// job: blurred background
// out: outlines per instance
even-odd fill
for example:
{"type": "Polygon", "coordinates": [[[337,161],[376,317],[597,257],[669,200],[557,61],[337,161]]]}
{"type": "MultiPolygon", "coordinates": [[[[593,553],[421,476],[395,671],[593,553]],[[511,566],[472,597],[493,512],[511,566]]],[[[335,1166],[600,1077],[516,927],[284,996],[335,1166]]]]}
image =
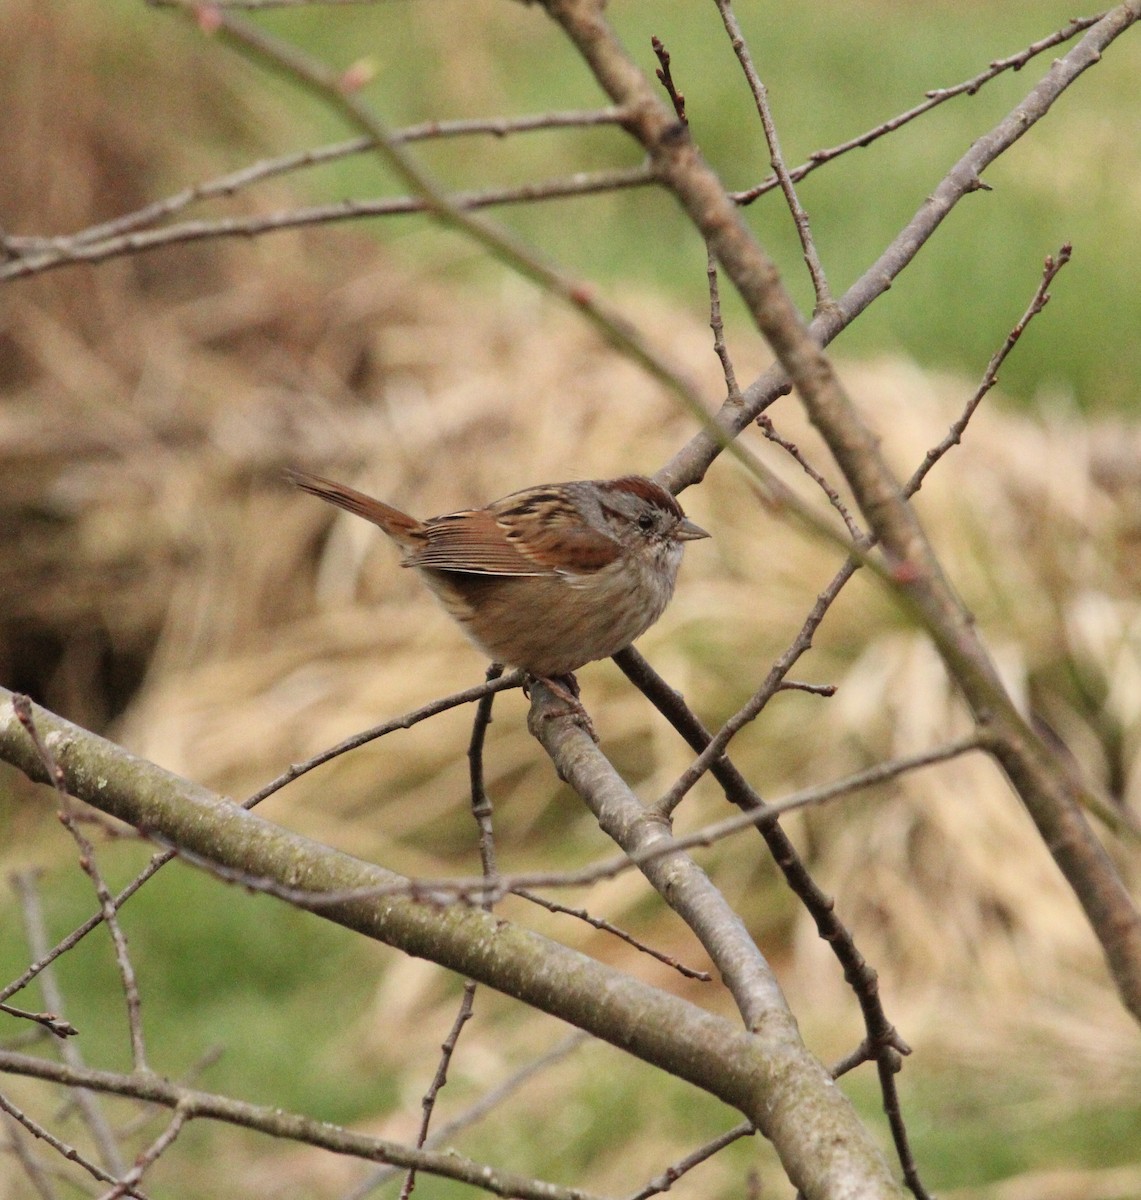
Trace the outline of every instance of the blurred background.
{"type": "MultiPolygon", "coordinates": [[[[317,468],[425,516],[551,479],[654,471],[693,432],[691,420],[580,323],[460,239],[412,217],[328,225],[249,240],[208,240],[5,284],[0,312],[0,682],[172,769],[237,798],[339,738],[482,678],[484,665],[372,530],[280,485],[282,466],[317,468]]],[[[1043,258],[1071,240],[1075,254],[960,446],[937,467],[918,500],[935,542],[1017,695],[1047,722],[1109,802],[1141,812],[1141,347],[1141,114],[1136,103],[1141,40],[1126,34],[962,203],[889,293],[835,343],[842,373],[903,475],[941,438],[1036,287],[1043,258]]],[[[886,1012],[916,1049],[900,1081],[923,1179],[943,1196],[1102,1200],[1141,1195],[1141,1044],[1114,994],[1082,916],[1003,780],[984,761],[960,760],[789,822],[790,831],[881,977],[886,1012]]],[[[272,901],[244,895],[174,863],[125,909],[156,1067],[180,1077],[211,1056],[200,1085],[396,1137],[412,1137],[459,982],[272,901]]],[[[261,158],[350,136],[324,111],[176,17],[123,0],[5,1],[0,26],[9,61],[0,78],[0,226],[8,236],[68,234],[261,158]]],[[[1062,26],[1074,13],[1064,3],[742,3],[736,6],[771,99],[789,164],[857,134],[1062,26]]],[[[260,21],[340,67],[365,59],[376,77],[364,94],[390,124],[595,106],[600,96],[570,48],[538,8],[480,1],[266,13],[260,21]]],[[[731,465],[719,462],[683,503],[715,539],[690,548],[675,602],[641,648],[711,726],[735,711],[789,643],[840,561],[766,512],[731,465]]],[[[935,654],[875,588],[857,577],[833,610],[796,675],[839,686],[834,700],[788,692],[734,742],[734,758],[767,797],[937,743],[968,727],[935,654]]],[[[597,1045],[577,1051],[459,1143],[465,1153],[620,1195],[735,1120],[724,1108],[597,1045]]],[[[401,872],[469,874],[477,865],[466,791],[469,712],[459,710],[334,762],[266,802],[265,816],[401,872]]],[[[667,197],[643,189],[496,212],[549,257],[604,288],[719,401],[724,389],[709,337],[704,250],[667,197]]],[[[1057,50],[806,178],[800,188],[835,292],[858,278],[967,147],[1015,105],[1057,50]]],[[[641,66],[652,71],[651,33],[666,42],[698,143],[731,187],[746,187],[767,175],[767,155],[742,77],[713,7],[613,0],[609,13],[641,66]]],[[[834,963],[755,842],[741,837],[701,855],[778,970],[812,1048],[827,1062],[848,1053],[863,1031],[834,963]]],[[[499,699],[486,762],[502,868],[568,868],[607,853],[601,836],[526,732],[523,699],[499,699]]],[[[164,1195],[342,1196],[369,1169],[226,1129],[193,1126],[153,1177],[164,1195]]],[[[621,132],[593,129],[427,144],[417,151],[450,187],[474,189],[638,162],[621,132]]],[[[46,795],[7,769],[0,773],[0,859],[6,869],[37,867],[53,938],[87,916],[93,903],[46,795]]],[[[645,797],[664,790],[688,756],[609,662],[580,675],[606,751],[645,797]]],[[[482,991],[440,1106],[445,1119],[567,1032],[482,991]]],[[[129,1063],[113,963],[98,934],[62,960],[59,971],[89,1064],[129,1063]]],[[[372,158],[351,158],[191,210],[208,219],[399,190],[372,158]]],[[[633,875],[571,898],[697,967],[701,950],[633,875]]],[[[718,1011],[729,1011],[719,987],[688,982],[603,934],[511,901],[504,913],[718,1011]]],[[[769,1195],[788,1193],[764,1147],[740,1143],[676,1185],[680,1195],[735,1195],[758,1160],[769,1195]]],[[[747,211],[802,304],[812,302],[787,210],[770,194],[747,211]]],[[[744,383],[769,361],[727,293],[728,340],[744,383]]],[[[17,903],[5,894],[0,959],[5,982],[28,962],[17,903]]],[[[702,784],[679,813],[682,832],[726,812],[716,789],[702,784]]],[[[874,1078],[866,1067],[843,1085],[887,1143],[874,1078]]],[[[822,468],[828,459],[787,400],[773,418],[822,468]]],[[[118,842],[102,852],[112,882],[128,880],[147,850],[118,842]]],[[[804,478],[754,431],[750,444],[798,489],[804,478]]],[[[6,1168],[0,1198],[31,1194],[6,1168]]],[[[48,1092],[13,1087],[44,1112],[48,1092]]],[[[1110,848],[1133,881],[1138,857],[1110,848]]],[[[426,1196],[460,1190],[422,1177],[426,1196]]]]}

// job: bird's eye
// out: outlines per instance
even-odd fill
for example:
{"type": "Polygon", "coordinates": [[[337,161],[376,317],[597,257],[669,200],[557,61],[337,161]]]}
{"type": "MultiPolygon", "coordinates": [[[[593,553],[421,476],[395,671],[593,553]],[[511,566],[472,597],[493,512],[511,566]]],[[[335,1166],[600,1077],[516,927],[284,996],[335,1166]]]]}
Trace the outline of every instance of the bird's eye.
{"type": "Polygon", "coordinates": [[[644,532],[650,532],[654,527],[655,522],[652,515],[648,513],[644,513],[638,518],[637,523],[640,529],[644,532]]]}

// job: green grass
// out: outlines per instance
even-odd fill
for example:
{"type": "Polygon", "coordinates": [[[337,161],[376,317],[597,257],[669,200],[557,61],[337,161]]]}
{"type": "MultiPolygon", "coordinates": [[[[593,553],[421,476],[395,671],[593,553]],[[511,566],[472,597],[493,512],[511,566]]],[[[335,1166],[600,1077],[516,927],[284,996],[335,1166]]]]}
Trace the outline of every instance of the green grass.
{"type": "MultiPolygon", "coordinates": [[[[1004,389],[1020,399],[1062,394],[1089,408],[1132,408],[1141,364],[1141,292],[1135,280],[1141,237],[1133,212],[1141,162],[1134,88],[1141,61],[1141,39],[1125,36],[985,178],[995,191],[966,198],[888,293],[842,337],[844,350],[861,354],[902,352],[925,364],[977,376],[1031,296],[1045,256],[1071,239],[1075,261],[1055,285],[1054,305],[1003,372],[1004,389]]],[[[869,128],[920,101],[926,89],[958,83],[1064,24],[1074,10],[1055,2],[1002,5],[804,5],[741,3],[736,7],[767,85],[789,163],[869,128]]],[[[337,65],[370,57],[379,72],[366,95],[392,125],[431,118],[523,112],[598,103],[597,90],[557,30],[537,11],[487,3],[474,9],[463,32],[453,30],[461,15],[388,4],[367,12],[277,14],[267,23],[337,65]]],[[[843,290],[874,261],[956,159],[1018,101],[1063,47],[997,79],[974,97],[961,97],[871,147],[851,153],[809,177],[800,187],[835,291],[843,290]]],[[[642,189],[623,194],[499,211],[495,215],[549,257],[585,277],[664,290],[699,312],[705,306],[702,247],[671,199],[642,189]]],[[[767,156],[749,95],[712,5],[665,5],[629,0],[610,12],[635,60],[652,71],[651,33],[666,41],[698,144],[731,186],[746,186],[767,173],[767,156]]],[[[637,161],[638,153],[620,132],[534,134],[501,142],[479,139],[418,148],[425,161],[452,187],[473,187],[637,161]]],[[[420,217],[371,224],[378,237],[438,269],[491,282],[500,276],[461,239],[439,238],[420,217]]],[[[794,233],[782,200],[774,193],[749,209],[749,219],[806,310],[812,302],[794,233]]],[[[311,100],[245,66],[242,74],[288,110],[294,146],[344,136],[344,130],[311,100]]],[[[311,175],[303,185],[326,197],[375,194],[386,174],[366,157],[311,175]]]]}
{"type": "MultiPolygon", "coordinates": [[[[1024,1173],[1058,1168],[1094,1170],[1137,1163],[1137,1132],[1141,1125],[1141,1103],[1090,1103],[1088,1098],[1069,1100],[1055,1092],[1049,1094],[999,1068],[970,1071],[961,1065],[942,1069],[928,1064],[919,1070],[910,1062],[899,1079],[902,1102],[915,1157],[926,1186],[935,1191],[992,1184],[1024,1173]]],[[[864,1067],[857,1082],[845,1085],[869,1123],[886,1131],[882,1117],[876,1115],[881,1103],[873,1071],[864,1067]]]]}
{"type": "MultiPolygon", "coordinates": [[[[178,862],[166,866],[123,910],[122,923],[139,976],[145,1031],[156,1069],[178,1079],[216,1048],[223,1054],[199,1085],[258,1103],[277,1104],[343,1123],[393,1103],[392,1083],[382,1075],[346,1074],[330,1055],[331,1041],[359,1011],[370,990],[381,951],[345,930],[269,898],[226,885],[178,862]]],[[[70,1020],[80,1031],[80,1044],[89,1063],[124,1071],[131,1067],[121,984],[106,931],[99,927],[56,965],[70,1020]]],[[[41,884],[50,938],[62,937],[94,910],[90,883],[70,864],[48,872],[41,884]]],[[[125,883],[146,860],[133,849],[99,855],[113,890],[125,883]]],[[[6,982],[26,965],[17,936],[0,940],[0,961],[6,982]]],[[[13,906],[5,904],[4,926],[14,934],[20,923],[13,906]]],[[[15,996],[13,1003],[36,1007],[32,990],[15,996]]]]}

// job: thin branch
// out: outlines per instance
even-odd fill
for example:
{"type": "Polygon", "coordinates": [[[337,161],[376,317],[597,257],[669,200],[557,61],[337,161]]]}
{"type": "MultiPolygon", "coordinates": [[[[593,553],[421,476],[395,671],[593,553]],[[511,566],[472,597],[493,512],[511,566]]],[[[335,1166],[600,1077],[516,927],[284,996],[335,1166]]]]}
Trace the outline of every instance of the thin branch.
{"type": "MultiPolygon", "coordinates": [[[[72,247],[97,243],[155,225],[195,203],[232,195],[259,182],[376,150],[373,138],[357,137],[326,145],[263,159],[248,166],[192,186],[117,218],[87,227],[69,236],[9,236],[4,240],[9,251],[21,255],[59,250],[65,253],[72,247]]],[[[393,130],[393,141],[405,143],[480,135],[502,139],[513,134],[553,129],[578,128],[620,123],[626,115],[622,109],[614,106],[599,109],[560,111],[509,118],[478,118],[430,121],[393,130]]],[[[568,187],[589,177],[581,174],[564,183],[568,187]]],[[[566,195],[580,194],[569,190],[566,195]]]]}
{"type": "MultiPolygon", "coordinates": [[[[1096,24],[1106,16],[1104,12],[1089,17],[1072,19],[1067,25],[1013,55],[993,61],[987,69],[968,80],[950,87],[928,91],[925,101],[838,145],[813,152],[807,161],[788,172],[793,183],[799,182],[819,167],[853,150],[863,148],[902,127],[950,99],[962,95],[974,95],[987,83],[1006,71],[1018,71],[1034,57],[1067,41],[1096,24]]],[[[774,175],[749,189],[731,194],[737,203],[746,205],[781,185],[779,179],[774,175]]]]}
{"type": "MultiPolygon", "coordinates": [[[[23,989],[47,967],[63,954],[67,952],[103,922],[105,913],[100,909],[48,952],[29,965],[24,972],[0,991],[0,997],[6,998],[23,989]]],[[[114,898],[112,903],[116,910],[164,865],[176,856],[174,851],[165,851],[154,856],[143,871],[114,898]]]]}
{"type": "Polygon", "coordinates": [[[990,360],[977,389],[940,443],[928,450],[922,462],[904,486],[903,495],[909,498],[919,491],[926,476],[934,465],[954,446],[959,444],[970,420],[982,400],[998,381],[998,371],[1032,320],[1044,309],[1050,298],[1049,288],[1056,276],[1070,260],[1072,253],[1071,243],[1064,243],[1055,256],[1046,256],[1041,280],[1029,305],[990,360]]]}
{"type": "MultiPolygon", "coordinates": [[[[130,228],[124,233],[88,240],[86,230],[72,236],[46,239],[4,239],[9,261],[0,263],[0,282],[27,277],[60,267],[80,263],[94,264],[113,258],[196,241],[230,237],[250,238],[274,232],[342,221],[431,212],[431,202],[416,195],[349,200],[294,208],[250,216],[185,221],[150,231],[130,228]]],[[[655,178],[645,166],[574,174],[529,184],[458,192],[448,196],[448,202],[458,211],[473,213],[486,208],[589,195],[651,184],[655,178]]],[[[375,142],[368,138],[370,148],[375,148],[375,142]]],[[[123,220],[133,220],[137,213],[123,220]]]]}
{"type": "MultiPolygon", "coordinates": [[[[488,692],[478,700],[474,714],[468,754],[472,814],[478,830],[478,845],[483,877],[488,880],[497,874],[491,801],[483,779],[483,754],[487,731],[491,722],[495,692],[488,692]]],[[[421,1149],[426,1143],[438,1095],[446,1083],[450,1064],[462,1030],[473,1014],[476,983],[469,979],[464,982],[461,999],[451,1028],[441,1047],[441,1054],[432,1080],[421,1102],[422,1114],[416,1145],[421,1149]]],[[[416,1176],[415,1167],[407,1172],[400,1194],[400,1200],[408,1200],[415,1186],[416,1176]]],[[[486,680],[490,684],[503,675],[504,666],[493,662],[487,669],[486,680]]],[[[491,912],[492,902],[486,899],[483,904],[485,911],[491,912]]]]}
{"type": "MultiPolygon", "coordinates": [[[[417,1149],[423,1149],[428,1137],[431,1120],[439,1093],[446,1084],[448,1071],[453,1054],[464,1026],[472,1018],[476,983],[469,979],[464,982],[461,1000],[451,1028],[441,1047],[441,1054],[432,1080],[421,1101],[422,1113],[416,1144],[417,1149]]],[[[401,1200],[408,1200],[415,1186],[416,1168],[413,1164],[407,1172],[400,1193],[401,1200]]]]}
{"type": "Polygon", "coordinates": [[[22,1168],[29,1181],[41,1200],[56,1200],[56,1193],[46,1171],[25,1141],[18,1119],[10,1114],[3,1105],[3,1098],[0,1094],[0,1109],[3,1113],[3,1122],[7,1132],[6,1145],[0,1149],[9,1149],[22,1168]]]}
{"type": "MultiPolygon", "coordinates": [[[[491,801],[486,789],[483,773],[483,754],[487,732],[492,720],[492,709],[495,692],[489,692],[479,700],[474,714],[472,732],[468,750],[471,809],[479,835],[479,850],[482,872],[487,879],[497,875],[496,858],[492,820],[493,811],[491,801]]],[[[487,683],[492,683],[503,674],[504,668],[500,663],[492,663],[487,670],[487,683]]]]}
{"type": "Polygon", "coordinates": [[[732,360],[726,344],[721,309],[718,275],[716,260],[707,248],[707,267],[706,272],[710,306],[710,325],[714,338],[714,350],[721,364],[723,374],[726,384],[726,403],[739,405],[741,401],[741,394],[732,360]]]}
{"type": "Polygon", "coordinates": [[[253,1104],[175,1084],[150,1072],[122,1073],[88,1069],[78,1070],[30,1056],[0,1050],[0,1071],[51,1081],[72,1088],[83,1088],[137,1099],[180,1111],[184,1120],[206,1118],[261,1132],[271,1136],[315,1146],[338,1154],[407,1167],[414,1165],[419,1171],[470,1184],[495,1195],[533,1200],[592,1200],[590,1193],[519,1175],[465,1157],[454,1152],[418,1151],[388,1140],[365,1135],[328,1123],[273,1107],[253,1104]]]}
{"type": "Polygon", "coordinates": [[[138,1156],[133,1167],[99,1200],[116,1200],[125,1195],[137,1195],[136,1186],[141,1180],[146,1171],[164,1154],[178,1137],[190,1115],[185,1106],[179,1104],[175,1109],[172,1117],[163,1131],[138,1156]]]}
{"type": "Polygon", "coordinates": [[[750,1122],[743,1122],[719,1135],[696,1149],[678,1162],[668,1167],[662,1174],[651,1180],[642,1188],[630,1195],[626,1200],[647,1200],[652,1196],[668,1191],[679,1179],[729,1145],[742,1138],[752,1136],[758,1131],[750,1122]]]}
{"type": "Polygon", "coordinates": [[[669,955],[657,950],[610,922],[593,916],[584,909],[566,906],[541,896],[529,888],[511,887],[512,893],[541,907],[552,913],[572,916],[598,930],[609,933],[641,952],[650,956],[675,970],[684,977],[704,982],[712,982],[712,977],[708,972],[688,967],[669,955]]]}
{"type": "Polygon", "coordinates": [[[672,76],[671,67],[671,56],[661,40],[656,36],[651,36],[651,46],[660,64],[655,73],[670,99],[678,119],[683,125],[688,125],[685,96],[676,86],[672,76]]]}
{"type": "MultiPolygon", "coordinates": [[[[88,1159],[72,1146],[53,1135],[50,1131],[30,1117],[4,1095],[0,1092],[0,1109],[34,1136],[43,1141],[65,1159],[75,1163],[98,1181],[111,1184],[119,1184],[119,1178],[88,1159]]],[[[132,1187],[128,1189],[128,1194],[146,1200],[145,1195],[132,1187]]]]}
{"type": "Polygon", "coordinates": [[[31,704],[27,697],[16,695],[12,701],[12,708],[31,741],[60,802],[59,818],[75,842],[80,852],[80,866],[90,879],[100,904],[101,911],[111,937],[124,993],[133,1060],[136,1070],[147,1070],[146,1050],[142,1027],[140,999],[135,975],[128,950],[126,937],[117,918],[114,900],[98,866],[94,847],[75,818],[73,801],[67,790],[65,776],[47,742],[37,727],[31,704]]]}
{"type": "Polygon", "coordinates": [[[837,491],[827,480],[809,461],[796,444],[780,435],[766,413],[757,418],[757,425],[768,440],[784,449],[823,492],[831,505],[839,514],[844,522],[853,541],[859,544],[864,540],[865,536],[837,491]]]}
{"type": "MultiPolygon", "coordinates": [[[[96,1097],[82,1091],[75,1094],[75,1104],[107,1171],[117,1179],[122,1176],[125,1166],[116,1136],[96,1097]]],[[[48,944],[47,931],[40,897],[33,872],[22,871],[14,874],[12,880],[23,910],[26,935],[31,953],[38,959],[44,957],[48,944]]],[[[46,1003],[61,1015],[64,1010],[63,997],[54,971],[49,967],[40,975],[40,985],[46,1003]]],[[[86,1066],[80,1045],[67,1040],[60,1047],[62,1060],[74,1069],[86,1066]]]]}
{"type": "MultiPolygon", "coordinates": [[[[590,1039],[590,1035],[582,1031],[575,1031],[545,1054],[526,1064],[481,1097],[465,1110],[430,1134],[424,1144],[424,1149],[431,1149],[448,1142],[458,1133],[474,1124],[510,1098],[527,1082],[557,1064],[590,1039]]],[[[347,1193],[343,1200],[363,1200],[369,1193],[395,1175],[397,1168],[383,1166],[347,1193]]]]}
{"type": "Polygon", "coordinates": [[[819,310],[830,304],[832,299],[826,275],[812,235],[809,219],[796,191],[795,184],[785,163],[766,88],[755,67],[742,30],[729,0],[715,0],[733,49],[737,56],[753,96],[769,150],[771,164],[794,222],[801,245],[803,256],[813,284],[816,299],[815,308],[819,310]]]}
{"type": "Polygon", "coordinates": [[[834,1079],[838,1079],[866,1062],[876,1060],[876,1049],[866,1037],[854,1050],[831,1067],[830,1073],[834,1079]]]}
{"type": "MultiPolygon", "coordinates": [[[[827,803],[911,772],[985,747],[979,735],[969,736],[917,754],[886,761],[832,782],[808,787],[766,805],[755,793],[753,806],[742,804],[743,812],[658,844],[653,844],[579,868],[561,871],[515,872],[488,877],[396,878],[378,884],[343,890],[314,891],[281,883],[277,879],[222,865],[182,847],[177,856],[227,882],[318,913],[337,906],[398,896],[440,908],[457,902],[484,908],[513,893],[534,900],[528,893],[533,888],[581,888],[607,880],[680,851],[705,848],[750,828],[757,828],[768,838],[780,829],[776,819],[792,811],[827,803]]],[[[821,936],[835,946],[848,976],[860,973],[844,955],[842,949],[850,935],[831,913],[833,900],[799,882],[793,887],[821,928],[821,936]]],[[[785,852],[776,862],[790,876],[805,869],[793,853],[785,852]]],[[[731,777],[736,768],[724,756],[709,769],[719,777],[731,777]]],[[[733,802],[739,802],[734,788],[733,802]]]]}
{"type": "Polygon", "coordinates": [[[78,1029],[67,1020],[56,1013],[51,1011],[37,1012],[27,1010],[0,1002],[0,1011],[17,1019],[28,1021],[39,1025],[58,1038],[68,1038],[78,1034],[78,1029]]]}

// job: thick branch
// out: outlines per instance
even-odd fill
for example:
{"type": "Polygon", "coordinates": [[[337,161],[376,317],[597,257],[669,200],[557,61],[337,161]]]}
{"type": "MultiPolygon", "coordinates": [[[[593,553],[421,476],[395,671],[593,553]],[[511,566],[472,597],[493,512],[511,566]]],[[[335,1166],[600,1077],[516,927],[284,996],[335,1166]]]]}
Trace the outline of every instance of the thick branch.
{"type": "MultiPolygon", "coordinates": [[[[805,1051],[786,1037],[764,1037],[737,1030],[728,1021],[603,965],[578,952],[477,909],[435,906],[400,896],[359,897],[317,906],[319,893],[390,887],[400,876],[276,826],[230,802],[36,706],[34,719],[63,774],[69,792],[107,813],[228,868],[313,893],[317,914],[416,957],[426,958],[564,1020],[699,1087],[738,1109],[772,1140],[792,1178],[811,1200],[827,1197],[896,1197],[900,1194],[880,1154],[832,1085],[818,1088],[806,1083],[801,1061],[805,1051]]],[[[0,688],[0,755],[38,782],[46,779],[43,763],[13,711],[11,693],[0,688]]]]}
{"type": "Polygon", "coordinates": [[[598,820],[601,829],[638,863],[641,871],[700,940],[729,989],[748,1029],[760,1030],[799,1042],[792,1015],[773,973],[738,915],[688,853],[674,845],[668,818],[641,803],[585,730],[576,721],[551,719],[560,704],[542,684],[532,685],[532,707],[528,726],[551,757],[561,777],[578,793],[598,820]]]}
{"type": "Polygon", "coordinates": [[[641,856],[640,869],[699,937],[730,990],[748,1027],[760,1034],[770,1053],[781,1060],[782,1085],[772,1091],[762,1132],[773,1141],[790,1180],[809,1197],[897,1194],[881,1155],[825,1069],[807,1050],[778,984],[741,920],[686,852],[668,852],[672,840],[667,820],[641,804],[573,715],[558,715],[559,701],[542,685],[533,685],[529,727],[548,752],[559,773],[590,807],[604,830],[629,854],[641,856]]]}
{"type": "MultiPolygon", "coordinates": [[[[847,480],[869,525],[886,553],[900,591],[929,632],[988,740],[988,748],[1004,769],[1091,922],[1126,1006],[1141,1021],[1141,919],[1111,862],[1083,816],[1069,768],[1020,715],[1002,685],[970,618],[950,586],[917,518],[883,458],[875,435],[862,419],[782,283],[774,263],[758,243],[718,179],[606,23],[599,0],[546,0],[546,6],[574,42],[611,99],[632,112],[627,127],[648,151],[659,177],[673,192],[737,288],[847,480]]],[[[1134,0],[1110,12],[1065,58],[1057,60],[1043,81],[990,138],[981,140],[951,175],[958,186],[977,186],[977,171],[1044,114],[1064,84],[1095,63],[1103,48],[1141,16],[1141,0],[1134,0]]],[[[928,204],[939,206],[938,193],[928,204]]]]}

